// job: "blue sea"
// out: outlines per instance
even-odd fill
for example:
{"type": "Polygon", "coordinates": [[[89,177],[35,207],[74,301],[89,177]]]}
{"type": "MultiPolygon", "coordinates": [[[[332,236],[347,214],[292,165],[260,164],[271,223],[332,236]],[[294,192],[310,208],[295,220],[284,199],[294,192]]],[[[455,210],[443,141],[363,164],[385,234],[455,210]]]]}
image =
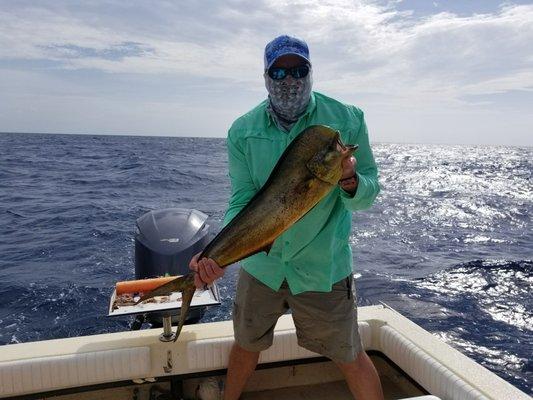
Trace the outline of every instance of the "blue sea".
{"type": "MultiPolygon", "coordinates": [[[[533,148],[404,144],[373,144],[375,157],[379,166],[382,191],[376,203],[370,210],[354,214],[351,241],[353,249],[359,305],[386,303],[451,345],[526,392],[531,393],[533,382],[533,300],[532,293],[533,273],[532,189],[533,148]]],[[[131,318],[106,318],[109,297],[115,282],[134,278],[134,224],[136,219],[149,210],[171,207],[195,208],[209,215],[210,226],[220,226],[229,194],[225,139],[3,133],[0,140],[0,344],[6,344],[129,330],[131,318]]],[[[229,319],[237,272],[236,266],[230,268],[220,283],[223,305],[208,310],[202,321],[215,321],[229,319]]]]}

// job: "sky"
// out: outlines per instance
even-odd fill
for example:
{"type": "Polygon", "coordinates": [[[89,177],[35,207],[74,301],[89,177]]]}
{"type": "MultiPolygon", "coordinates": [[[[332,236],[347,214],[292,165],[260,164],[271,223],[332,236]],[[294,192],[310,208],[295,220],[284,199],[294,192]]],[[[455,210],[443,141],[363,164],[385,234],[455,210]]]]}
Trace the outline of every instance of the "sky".
{"type": "Polygon", "coordinates": [[[0,0],[0,132],[29,132],[224,137],[233,121],[266,98],[263,75],[263,53],[266,43],[278,35],[287,34],[302,38],[308,43],[313,66],[314,90],[356,106],[364,111],[372,142],[533,145],[533,1],[454,0],[372,1],[368,0],[304,1],[259,0],[175,1],[50,1],[0,0]]]}

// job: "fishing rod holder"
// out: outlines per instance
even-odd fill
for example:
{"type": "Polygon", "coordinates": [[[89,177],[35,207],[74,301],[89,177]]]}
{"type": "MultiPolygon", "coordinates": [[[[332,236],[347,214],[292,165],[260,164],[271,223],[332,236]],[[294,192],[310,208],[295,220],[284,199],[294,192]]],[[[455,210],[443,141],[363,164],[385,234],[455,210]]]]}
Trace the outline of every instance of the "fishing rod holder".
{"type": "Polygon", "coordinates": [[[176,333],[172,331],[172,316],[169,314],[166,315],[164,315],[162,320],[163,324],[163,333],[159,335],[159,340],[163,342],[173,342],[176,336],[176,333]]]}

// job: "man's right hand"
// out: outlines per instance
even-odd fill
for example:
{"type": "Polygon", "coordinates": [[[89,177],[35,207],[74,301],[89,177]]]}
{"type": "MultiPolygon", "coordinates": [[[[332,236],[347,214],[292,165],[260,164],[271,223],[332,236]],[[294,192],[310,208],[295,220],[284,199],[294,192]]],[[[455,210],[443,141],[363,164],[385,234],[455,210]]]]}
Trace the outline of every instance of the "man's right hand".
{"type": "Polygon", "coordinates": [[[224,269],[218,266],[218,265],[213,259],[207,258],[198,259],[201,253],[197,253],[190,261],[189,268],[196,273],[194,277],[195,285],[198,289],[203,289],[206,285],[210,285],[214,281],[224,275],[224,269]]]}

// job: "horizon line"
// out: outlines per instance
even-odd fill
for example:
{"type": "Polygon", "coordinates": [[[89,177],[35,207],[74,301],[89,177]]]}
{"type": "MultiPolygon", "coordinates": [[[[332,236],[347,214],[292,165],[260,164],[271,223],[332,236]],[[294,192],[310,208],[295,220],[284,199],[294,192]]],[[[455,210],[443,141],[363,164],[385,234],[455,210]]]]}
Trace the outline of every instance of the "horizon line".
{"type": "MultiPolygon", "coordinates": [[[[185,139],[188,138],[211,139],[226,139],[227,136],[184,136],[159,134],[155,135],[139,134],[115,133],[69,133],[47,132],[26,132],[0,131],[0,134],[11,134],[34,135],[59,135],[82,136],[105,136],[151,138],[181,138],[185,139]]],[[[487,147],[491,146],[504,147],[525,147],[529,148],[533,147],[533,144],[500,144],[478,143],[457,143],[435,142],[403,142],[381,141],[371,141],[372,144],[384,144],[427,145],[437,145],[460,146],[480,146],[487,147]]]]}

